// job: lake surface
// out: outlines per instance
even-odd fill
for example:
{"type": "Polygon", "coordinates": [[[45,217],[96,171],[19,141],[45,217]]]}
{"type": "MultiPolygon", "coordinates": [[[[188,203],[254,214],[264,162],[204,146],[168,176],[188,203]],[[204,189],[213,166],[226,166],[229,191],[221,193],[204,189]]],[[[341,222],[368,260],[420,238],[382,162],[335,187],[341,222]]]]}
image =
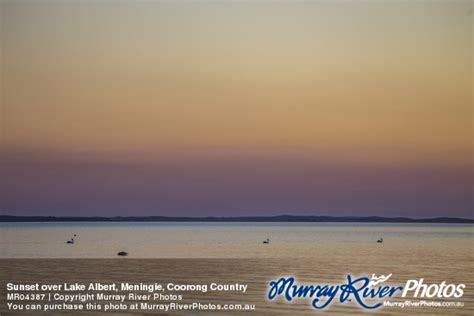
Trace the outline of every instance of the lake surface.
{"type": "MultiPolygon", "coordinates": [[[[463,283],[467,285],[463,297],[456,300],[465,303],[461,308],[384,308],[376,311],[376,315],[406,315],[410,314],[445,315],[474,315],[474,226],[458,224],[314,223],[175,223],[165,222],[125,223],[0,223],[0,285],[15,280],[63,281],[92,280],[117,282],[128,281],[164,282],[168,280],[186,283],[220,280],[244,282],[249,285],[250,290],[241,300],[257,304],[257,311],[262,314],[315,314],[308,301],[302,300],[289,304],[281,301],[271,302],[265,299],[268,288],[268,282],[282,276],[294,276],[303,282],[321,284],[325,282],[339,284],[344,281],[347,274],[369,276],[373,273],[379,275],[392,273],[391,282],[402,285],[409,279],[423,279],[430,284],[443,282],[456,284],[463,283]],[[129,257],[117,257],[117,251],[128,251],[129,257]],[[64,243],[77,233],[75,245],[64,243]],[[270,238],[270,245],[261,243],[265,238],[270,238]],[[382,236],[385,242],[380,244],[375,241],[382,236]]],[[[361,315],[367,312],[352,304],[336,304],[326,311],[317,311],[318,316],[330,313],[361,315]]],[[[211,297],[214,302],[229,302],[229,297],[211,297]]]]}
{"type": "Polygon", "coordinates": [[[120,251],[127,251],[130,257],[137,258],[243,258],[292,257],[312,257],[327,254],[344,256],[353,253],[363,253],[372,255],[378,253],[406,254],[423,250],[435,253],[450,253],[461,256],[473,249],[474,225],[448,224],[342,223],[214,223],[194,222],[190,223],[172,222],[126,222],[114,223],[94,222],[38,223],[0,223],[0,257],[5,258],[113,258],[120,251]],[[65,242],[76,235],[74,245],[65,242]],[[376,240],[384,237],[384,244],[378,244],[376,240]],[[270,245],[261,243],[269,237],[270,245]]]}

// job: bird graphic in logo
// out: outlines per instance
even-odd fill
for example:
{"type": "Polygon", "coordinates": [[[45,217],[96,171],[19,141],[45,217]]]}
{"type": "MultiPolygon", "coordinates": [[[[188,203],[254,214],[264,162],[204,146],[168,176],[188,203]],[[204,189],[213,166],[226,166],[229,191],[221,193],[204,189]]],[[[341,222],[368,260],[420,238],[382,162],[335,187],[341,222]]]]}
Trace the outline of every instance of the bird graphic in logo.
{"type": "Polygon", "coordinates": [[[378,277],[374,274],[372,274],[372,276],[371,280],[368,285],[368,287],[372,287],[384,282],[388,280],[392,275],[392,273],[391,272],[388,276],[382,275],[378,277]]]}

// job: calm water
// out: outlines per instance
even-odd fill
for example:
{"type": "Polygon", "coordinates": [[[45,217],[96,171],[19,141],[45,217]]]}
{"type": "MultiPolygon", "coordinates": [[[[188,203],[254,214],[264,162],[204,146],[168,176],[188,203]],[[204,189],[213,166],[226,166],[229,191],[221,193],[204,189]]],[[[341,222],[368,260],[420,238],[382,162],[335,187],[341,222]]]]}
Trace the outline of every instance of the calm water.
{"type": "Polygon", "coordinates": [[[143,223],[130,222],[122,223],[87,223],[72,222],[68,223],[0,223],[0,257],[5,258],[110,258],[115,257],[117,252],[123,250],[129,252],[130,257],[139,258],[225,258],[312,257],[327,253],[338,255],[361,252],[366,253],[380,253],[391,252],[395,254],[411,253],[419,250],[450,253],[462,255],[472,250],[474,233],[474,225],[442,224],[393,224],[371,223],[178,223],[149,222],[143,223]],[[65,242],[76,234],[75,244],[71,245],[65,242]],[[265,246],[262,242],[265,238],[270,238],[270,244],[265,246]],[[377,244],[376,240],[381,237],[385,238],[383,244],[377,244]]]}
{"type": "MultiPolygon", "coordinates": [[[[460,301],[464,302],[464,307],[455,309],[435,308],[384,308],[376,311],[376,315],[445,315],[449,314],[474,315],[474,226],[451,224],[309,223],[0,223],[0,272],[0,284],[14,280],[75,280],[139,281],[170,280],[185,283],[215,280],[237,281],[247,283],[251,289],[245,296],[244,301],[257,304],[259,313],[292,315],[299,314],[315,314],[307,302],[302,300],[291,304],[281,302],[270,302],[265,299],[268,281],[283,275],[293,275],[303,282],[338,283],[344,280],[346,274],[364,275],[393,273],[392,282],[403,284],[406,280],[424,278],[427,283],[466,283],[466,290],[460,301]],[[73,260],[27,260],[6,258],[76,258],[73,260]],[[72,246],[64,242],[77,233],[76,243],[72,246]],[[129,257],[119,258],[116,253],[122,250],[129,252],[129,257]],[[270,238],[270,245],[261,244],[265,238],[270,238]],[[382,236],[384,244],[379,244],[375,241],[382,236]],[[110,258],[97,261],[91,258],[110,258]],[[140,260],[140,258],[154,258],[151,260],[140,260]]],[[[336,304],[327,312],[348,315],[360,315],[366,312],[353,304],[336,304]]],[[[212,301],[228,302],[229,298],[215,296],[212,301]]],[[[324,315],[327,311],[318,311],[317,315],[324,315]]]]}

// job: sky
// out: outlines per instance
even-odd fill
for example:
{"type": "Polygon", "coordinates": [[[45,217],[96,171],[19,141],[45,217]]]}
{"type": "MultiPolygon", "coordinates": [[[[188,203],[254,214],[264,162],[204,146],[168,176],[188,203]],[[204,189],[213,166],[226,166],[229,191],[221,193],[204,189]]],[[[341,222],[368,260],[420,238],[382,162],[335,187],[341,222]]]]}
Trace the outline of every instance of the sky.
{"type": "Polygon", "coordinates": [[[440,216],[473,217],[473,32],[473,1],[106,1],[42,1],[4,0],[0,1],[1,172],[0,213],[14,215],[114,216],[119,215],[226,216],[295,214],[299,215],[436,217],[440,216]]]}

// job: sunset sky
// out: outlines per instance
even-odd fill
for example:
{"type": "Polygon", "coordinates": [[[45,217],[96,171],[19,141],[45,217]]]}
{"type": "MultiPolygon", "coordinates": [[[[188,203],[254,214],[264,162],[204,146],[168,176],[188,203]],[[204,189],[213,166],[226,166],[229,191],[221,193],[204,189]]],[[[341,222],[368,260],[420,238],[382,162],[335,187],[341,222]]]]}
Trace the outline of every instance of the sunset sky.
{"type": "Polygon", "coordinates": [[[473,217],[473,32],[473,1],[179,1],[0,1],[1,129],[1,214],[22,215],[112,216],[117,215],[231,216],[288,214],[425,217],[438,216],[473,217]]]}

